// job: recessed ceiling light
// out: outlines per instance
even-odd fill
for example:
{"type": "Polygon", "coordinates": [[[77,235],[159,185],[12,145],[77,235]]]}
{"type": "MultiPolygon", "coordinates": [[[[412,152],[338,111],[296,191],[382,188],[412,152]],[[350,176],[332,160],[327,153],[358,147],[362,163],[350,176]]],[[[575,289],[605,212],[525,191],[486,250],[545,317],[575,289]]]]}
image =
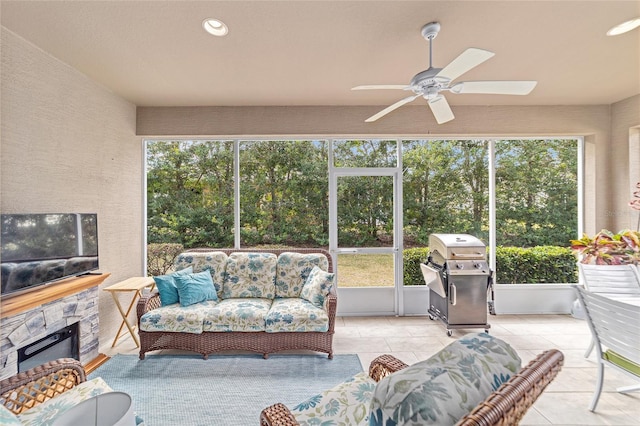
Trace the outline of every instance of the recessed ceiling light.
{"type": "Polygon", "coordinates": [[[609,36],[613,36],[622,34],[630,31],[640,26],[640,18],[635,18],[622,23],[615,26],[605,33],[609,36]]]}
{"type": "Polygon", "coordinates": [[[228,34],[228,27],[223,22],[218,19],[212,18],[207,18],[202,22],[202,26],[204,30],[211,34],[215,36],[224,36],[228,34]]]}

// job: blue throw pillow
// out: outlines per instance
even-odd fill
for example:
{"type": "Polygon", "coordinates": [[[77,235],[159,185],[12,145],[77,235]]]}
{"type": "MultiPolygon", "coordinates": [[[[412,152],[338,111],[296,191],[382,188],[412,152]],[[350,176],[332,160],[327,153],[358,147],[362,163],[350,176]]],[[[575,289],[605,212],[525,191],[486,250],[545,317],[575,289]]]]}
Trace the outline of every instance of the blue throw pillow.
{"type": "Polygon", "coordinates": [[[179,301],[181,306],[187,306],[208,300],[218,300],[217,294],[213,282],[211,275],[209,271],[203,271],[198,273],[186,274],[176,276],[175,279],[179,296],[179,301]]]}
{"type": "Polygon", "coordinates": [[[160,296],[161,304],[163,306],[174,304],[179,302],[179,296],[177,287],[174,279],[176,276],[193,273],[193,268],[190,266],[186,268],[167,275],[153,277],[160,296]]]}

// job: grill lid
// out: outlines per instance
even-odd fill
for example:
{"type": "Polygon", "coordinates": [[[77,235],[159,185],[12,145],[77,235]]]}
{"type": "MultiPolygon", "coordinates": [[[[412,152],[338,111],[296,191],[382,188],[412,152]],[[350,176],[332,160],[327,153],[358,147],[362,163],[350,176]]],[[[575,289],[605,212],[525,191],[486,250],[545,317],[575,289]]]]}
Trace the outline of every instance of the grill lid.
{"type": "Polygon", "coordinates": [[[429,244],[430,252],[436,256],[439,260],[444,261],[451,259],[460,260],[484,260],[486,256],[486,249],[482,241],[472,235],[464,234],[430,234],[429,239],[429,244]]]}

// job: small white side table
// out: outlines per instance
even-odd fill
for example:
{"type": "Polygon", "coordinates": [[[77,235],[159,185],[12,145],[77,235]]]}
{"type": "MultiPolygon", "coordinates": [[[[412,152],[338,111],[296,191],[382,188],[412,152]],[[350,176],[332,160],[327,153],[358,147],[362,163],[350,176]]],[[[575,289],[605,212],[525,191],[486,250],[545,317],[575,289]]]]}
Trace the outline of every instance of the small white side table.
{"type": "Polygon", "coordinates": [[[113,341],[112,349],[116,344],[121,335],[124,326],[126,326],[136,345],[136,347],[139,347],[139,340],[134,330],[136,326],[135,324],[130,324],[128,317],[137,300],[141,295],[141,291],[145,288],[153,289],[155,285],[155,282],[152,277],[133,277],[117,283],[103,289],[110,292],[119,311],[123,319],[123,320],[113,341]],[[134,293],[126,312],[123,308],[117,295],[120,292],[125,292],[134,293]]]}
{"type": "Polygon", "coordinates": [[[63,413],[55,419],[53,426],[136,426],[136,421],[131,397],[127,394],[123,392],[107,392],[88,399],[76,405],[63,413]]]}

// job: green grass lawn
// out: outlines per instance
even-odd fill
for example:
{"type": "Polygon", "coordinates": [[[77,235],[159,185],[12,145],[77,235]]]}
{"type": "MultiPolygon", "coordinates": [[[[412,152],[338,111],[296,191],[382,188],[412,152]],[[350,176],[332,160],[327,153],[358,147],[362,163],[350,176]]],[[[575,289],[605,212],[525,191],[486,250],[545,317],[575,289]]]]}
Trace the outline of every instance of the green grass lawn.
{"type": "Polygon", "coordinates": [[[394,275],[393,254],[342,254],[338,256],[338,287],[366,287],[379,286],[394,287],[394,275]]]}

